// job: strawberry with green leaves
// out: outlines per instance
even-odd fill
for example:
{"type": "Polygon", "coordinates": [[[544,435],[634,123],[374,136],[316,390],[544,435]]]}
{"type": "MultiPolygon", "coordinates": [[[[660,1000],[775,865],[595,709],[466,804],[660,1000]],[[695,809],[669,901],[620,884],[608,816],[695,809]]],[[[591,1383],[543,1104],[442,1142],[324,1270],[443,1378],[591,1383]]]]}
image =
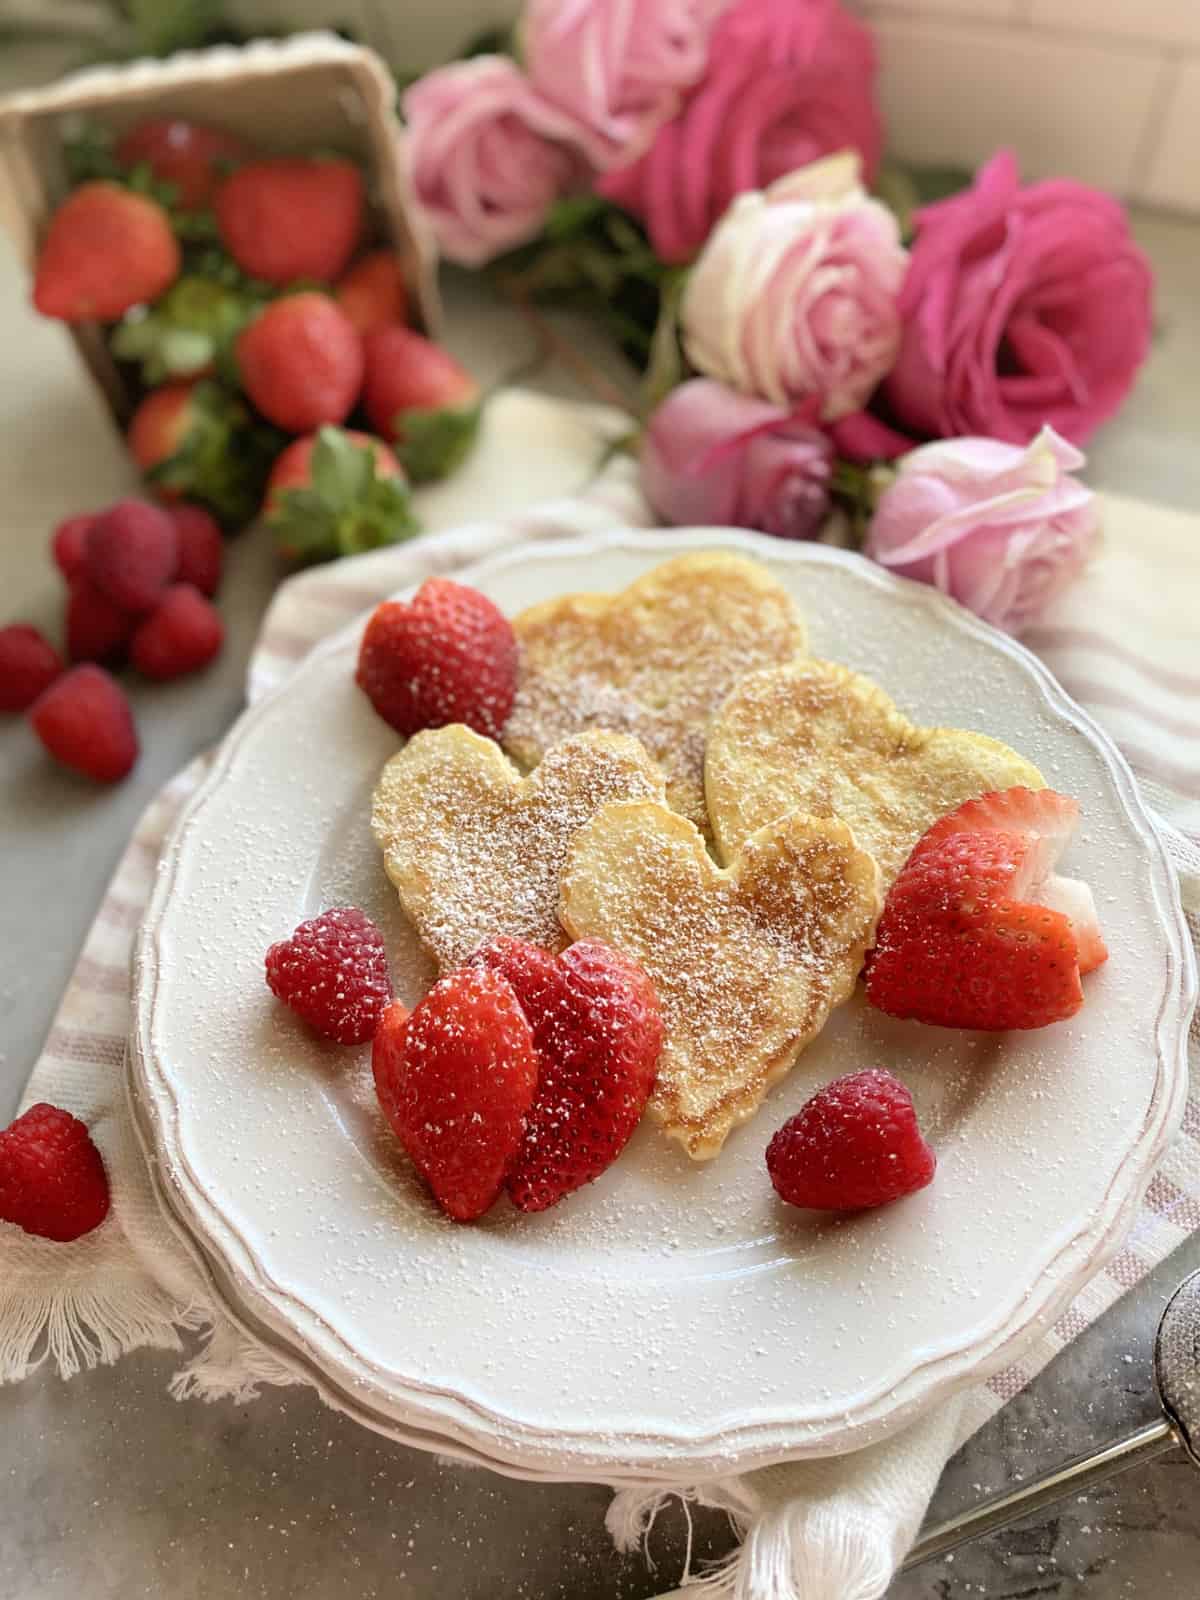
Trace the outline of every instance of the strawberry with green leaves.
{"type": "Polygon", "coordinates": [[[239,334],[267,303],[270,291],[234,274],[235,281],[226,282],[199,272],[186,272],[155,305],[125,318],[113,332],[110,348],[119,360],[140,363],[143,382],[150,385],[211,374],[214,370],[228,382],[237,379],[233,347],[239,334]]]}
{"type": "Polygon", "coordinates": [[[444,477],[460,463],[473,445],[478,429],[483,399],[479,384],[448,352],[408,327],[392,326],[373,330],[364,339],[365,369],[362,403],[377,434],[396,444],[398,456],[414,482],[444,477]]]}
{"type": "Polygon", "coordinates": [[[151,391],[142,401],[132,418],[127,437],[128,446],[148,485],[162,499],[169,501],[187,499],[206,505],[222,525],[235,529],[251,522],[258,509],[271,464],[281,445],[281,436],[263,424],[255,423],[243,402],[216,383],[205,380],[194,383],[172,383],[151,391]]]}
{"type": "Polygon", "coordinates": [[[144,162],[156,180],[172,186],[179,205],[191,212],[209,205],[216,187],[234,168],[249,159],[252,153],[246,143],[224,130],[178,118],[158,117],[141,120],[123,134],[116,144],[116,159],[123,168],[135,169],[144,162]]]}
{"type": "Polygon", "coordinates": [[[266,522],[274,531],[281,553],[294,562],[316,562],[361,552],[403,540],[419,530],[412,512],[406,474],[393,453],[382,441],[362,432],[328,426],[294,441],[279,457],[267,483],[266,522]]]}

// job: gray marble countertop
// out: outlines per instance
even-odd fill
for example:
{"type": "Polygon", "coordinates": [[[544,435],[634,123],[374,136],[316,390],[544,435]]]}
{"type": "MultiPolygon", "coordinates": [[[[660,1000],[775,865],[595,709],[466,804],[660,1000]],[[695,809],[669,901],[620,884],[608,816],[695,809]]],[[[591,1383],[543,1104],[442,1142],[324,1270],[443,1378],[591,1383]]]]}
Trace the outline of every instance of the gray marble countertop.
{"type": "MultiPolygon", "coordinates": [[[[173,1359],[147,1352],[65,1384],[45,1370],[0,1395],[0,1595],[9,1600],[249,1597],[253,1600],[419,1600],[433,1595],[485,1600],[593,1600],[661,1594],[679,1580],[687,1530],[677,1508],[663,1513],[650,1540],[653,1559],[615,1557],[602,1525],[608,1491],[588,1486],[534,1486],[444,1465],[367,1433],[305,1393],[269,1391],[254,1406],[175,1404],[165,1390],[173,1359]]],[[[138,814],[166,777],[225,730],[240,707],[243,666],[276,574],[267,545],[253,534],[234,544],[222,600],[230,641],[218,664],[198,683],[136,689],[146,754],[133,778],[110,792],[96,792],[50,769],[22,725],[0,728],[0,1126],[8,1121],[109,874],[138,814]]],[[[895,1581],[893,1600],[957,1600],[961,1597],[1200,1600],[1200,1478],[1172,1455],[1102,1490],[895,1581]]],[[[0,239],[0,340],[5,367],[0,404],[0,472],[5,488],[0,537],[0,622],[22,617],[56,626],[58,586],[45,554],[47,531],[60,516],[130,490],[133,476],[61,333],[28,312],[18,270],[0,239]]],[[[1197,1239],[1081,1338],[951,1462],[932,1509],[939,1517],[1141,1424],[1155,1415],[1149,1350],[1159,1310],[1173,1284],[1200,1261],[1197,1239]]],[[[1120,491],[1195,509],[1200,503],[1200,309],[1195,292],[1200,226],[1148,215],[1136,225],[1159,274],[1159,338],[1135,397],[1093,447],[1090,480],[1120,491]]],[[[508,371],[528,348],[527,332],[463,279],[450,284],[449,344],[484,377],[508,371]]],[[[716,1556],[730,1544],[724,1518],[702,1513],[695,1522],[695,1558],[716,1556]]],[[[620,363],[583,329],[565,329],[620,384],[620,363]]],[[[579,393],[551,372],[547,387],[579,393]]]]}

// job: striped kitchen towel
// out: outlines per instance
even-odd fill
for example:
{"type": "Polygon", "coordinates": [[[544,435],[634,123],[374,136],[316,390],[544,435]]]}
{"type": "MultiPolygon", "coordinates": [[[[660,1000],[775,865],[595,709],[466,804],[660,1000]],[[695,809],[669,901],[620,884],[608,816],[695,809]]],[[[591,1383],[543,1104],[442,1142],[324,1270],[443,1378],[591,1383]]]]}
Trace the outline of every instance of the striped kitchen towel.
{"type": "MultiPolygon", "coordinates": [[[[167,785],[140,822],[94,922],[23,1102],[47,1099],[73,1110],[92,1126],[112,1177],[114,1211],[100,1231],[70,1246],[51,1245],[0,1222],[0,1381],[18,1379],[47,1358],[66,1376],[144,1345],[183,1351],[183,1333],[200,1334],[173,1381],[174,1394],[252,1398],[262,1382],[295,1383],[296,1373],[234,1331],[159,1212],[125,1103],[121,1062],[129,1026],[128,967],[131,947],[173,819],[207,768],[201,757],[167,785]]],[[[805,1594],[816,1600],[874,1600],[914,1535],[947,1454],[1086,1326],[1200,1225],[1200,1091],[1188,1101],[1184,1131],[1151,1184],[1129,1241],[1020,1364],[1000,1373],[891,1441],[846,1458],[770,1469],[698,1491],[682,1483],[675,1492],[723,1506],[747,1535],[741,1549],[712,1581],[718,1591],[752,1600],[805,1594]]],[[[1027,641],[1121,744],[1157,808],[1180,876],[1193,936],[1200,941],[1200,666],[1189,649],[1200,604],[1200,521],[1115,499],[1109,502],[1107,547],[1092,569],[1027,641]]],[[[311,645],[391,592],[508,547],[651,521],[627,465],[617,463],[591,482],[584,495],[476,523],[295,577],[281,588],[267,616],[248,676],[251,701],[277,686],[311,645]]],[[[662,1491],[630,1488],[615,1496],[608,1523],[618,1544],[636,1542],[661,1500],[662,1491]]],[[[572,407],[578,479],[599,454],[604,419],[572,407]]],[[[447,505],[446,523],[462,519],[462,489],[447,505]]],[[[1200,1088],[1200,1037],[1193,1031],[1192,1058],[1200,1088]]],[[[509,450],[500,449],[498,470],[515,471],[509,450]]]]}

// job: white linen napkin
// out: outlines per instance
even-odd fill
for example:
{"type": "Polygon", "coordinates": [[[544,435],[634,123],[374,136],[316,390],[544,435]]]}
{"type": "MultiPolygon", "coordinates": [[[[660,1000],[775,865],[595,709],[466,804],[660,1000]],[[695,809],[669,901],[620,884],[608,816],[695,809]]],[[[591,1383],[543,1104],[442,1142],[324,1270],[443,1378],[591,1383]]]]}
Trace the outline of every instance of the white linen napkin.
{"type": "MultiPolygon", "coordinates": [[[[48,1099],[87,1121],[104,1155],[113,1190],[113,1213],[99,1231],[69,1246],[50,1244],[0,1222],[0,1382],[17,1380],[48,1358],[65,1377],[145,1345],[182,1351],[184,1331],[202,1335],[199,1352],[183,1362],[170,1387],[176,1397],[253,1399],[262,1383],[294,1383],[296,1372],[233,1327],[160,1211],[126,1106],[122,1065],[129,1025],[128,958],[171,823],[209,764],[201,757],[169,783],[143,817],[108,889],[21,1104],[48,1099]]],[[[612,1502],[607,1525],[620,1548],[636,1545],[669,1493],[726,1509],[744,1537],[738,1552],[700,1580],[714,1593],[742,1600],[877,1600],[914,1536],[946,1459],[956,1446],[1123,1292],[1200,1225],[1200,1096],[1189,1100],[1184,1132],[1151,1185],[1130,1241],[1021,1363],[931,1413],[888,1442],[842,1458],[771,1468],[700,1487],[621,1489],[612,1502]]],[[[265,620],[247,683],[251,701],[277,686],[312,644],[391,592],[506,547],[651,521],[625,463],[594,476],[605,442],[624,425],[610,414],[513,391],[492,403],[478,453],[460,478],[424,496],[425,524],[454,530],[304,574],[283,584],[265,620]],[[525,493],[578,489],[582,494],[458,527],[480,505],[503,512],[525,493]]],[[[1195,518],[1112,502],[1109,552],[1031,640],[1151,779],[1153,801],[1186,829],[1200,829],[1200,732],[1185,714],[1200,685],[1186,648],[1200,586],[1177,557],[1200,536],[1195,518]],[[1148,581],[1172,588],[1167,611],[1147,607],[1140,627],[1136,600],[1148,581]],[[1119,529],[1136,530],[1140,567],[1127,571],[1119,529]]],[[[1200,937],[1200,849],[1185,831],[1165,827],[1195,936],[1200,937]]]]}

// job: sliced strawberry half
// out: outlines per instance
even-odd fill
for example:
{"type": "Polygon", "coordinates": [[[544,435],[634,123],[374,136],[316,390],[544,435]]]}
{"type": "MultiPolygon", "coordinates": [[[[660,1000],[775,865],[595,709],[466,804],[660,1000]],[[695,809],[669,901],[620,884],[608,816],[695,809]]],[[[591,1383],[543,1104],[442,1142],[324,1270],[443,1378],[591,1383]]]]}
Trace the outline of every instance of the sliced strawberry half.
{"type": "Polygon", "coordinates": [[[912,855],[934,847],[951,835],[991,830],[1018,835],[1027,840],[1030,847],[1023,873],[1013,887],[1014,896],[1062,913],[1069,919],[1078,944],[1080,973],[1085,974],[1100,966],[1108,957],[1091,888],[1085,882],[1057,874],[1053,870],[1075,832],[1081,812],[1077,800],[1049,789],[1035,790],[1019,787],[992,793],[967,802],[934,824],[917,844],[912,855]]]}
{"type": "Polygon", "coordinates": [[[972,800],[935,824],[921,839],[889,892],[865,974],[870,1003],[889,1013],[937,1025],[990,1030],[1034,1028],[1072,1016],[1083,1003],[1081,975],[1107,958],[1089,888],[1076,880],[1059,877],[1052,871],[1078,821],[1078,803],[1053,791],[1016,788],[972,800]]]}

